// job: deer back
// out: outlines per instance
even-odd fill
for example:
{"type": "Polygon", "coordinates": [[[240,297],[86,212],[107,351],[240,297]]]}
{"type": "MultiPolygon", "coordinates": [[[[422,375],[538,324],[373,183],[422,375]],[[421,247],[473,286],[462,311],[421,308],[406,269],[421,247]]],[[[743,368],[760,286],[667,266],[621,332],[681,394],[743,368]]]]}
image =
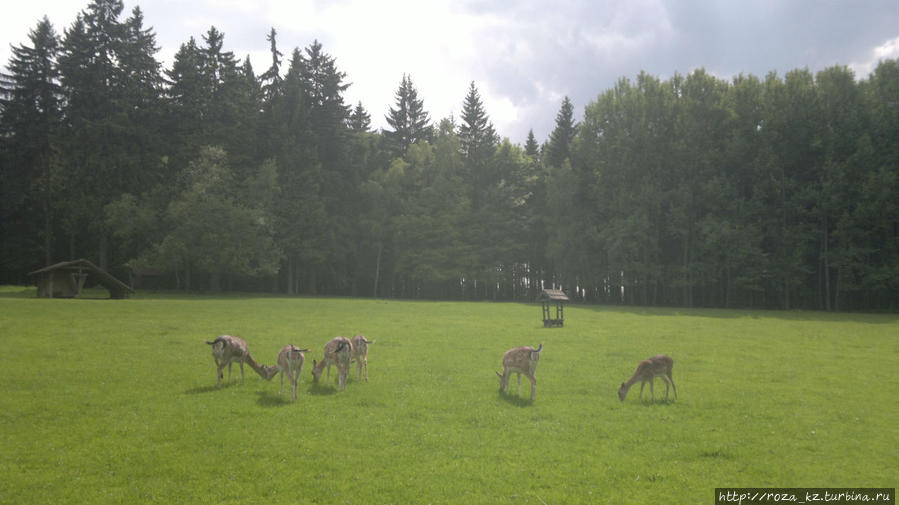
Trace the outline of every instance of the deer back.
{"type": "Polygon", "coordinates": [[[227,362],[234,360],[241,359],[248,354],[248,344],[241,338],[229,335],[221,335],[211,342],[206,342],[212,346],[212,352],[214,357],[219,360],[227,362]]]}
{"type": "Polygon", "coordinates": [[[365,336],[361,335],[355,335],[351,341],[352,349],[352,358],[364,357],[363,358],[367,357],[367,347],[371,342],[367,340],[365,336]]]}
{"type": "Polygon", "coordinates": [[[517,347],[509,350],[504,354],[503,361],[504,368],[513,368],[528,373],[533,373],[536,367],[542,348],[542,344],[539,349],[528,346],[517,347]]]}

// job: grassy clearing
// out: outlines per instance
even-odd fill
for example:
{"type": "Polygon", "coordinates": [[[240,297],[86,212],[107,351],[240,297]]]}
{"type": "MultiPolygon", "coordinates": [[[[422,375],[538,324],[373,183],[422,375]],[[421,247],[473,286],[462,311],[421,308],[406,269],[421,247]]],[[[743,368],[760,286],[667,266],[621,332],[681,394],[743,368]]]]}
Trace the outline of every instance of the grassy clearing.
{"type": "Polygon", "coordinates": [[[522,304],[460,303],[261,297],[189,297],[142,295],[128,300],[38,300],[31,289],[0,287],[0,501],[4,503],[533,503],[712,503],[715,486],[895,486],[899,379],[899,316],[882,315],[569,307],[564,329],[542,329],[539,306],[522,304]],[[279,377],[266,383],[247,366],[243,384],[235,367],[231,385],[216,391],[213,361],[205,341],[223,332],[245,337],[256,360],[272,365],[281,346],[290,343],[312,348],[302,374],[300,398],[293,405],[278,395],[279,377]],[[311,361],[330,337],[358,333],[377,341],[369,350],[369,383],[357,382],[354,368],[346,392],[311,385],[311,361]],[[641,359],[663,351],[675,358],[674,377],[681,398],[675,402],[640,402],[638,386],[620,403],[615,392],[641,359]],[[534,404],[498,394],[497,371],[506,348],[544,343],[534,404]]]}

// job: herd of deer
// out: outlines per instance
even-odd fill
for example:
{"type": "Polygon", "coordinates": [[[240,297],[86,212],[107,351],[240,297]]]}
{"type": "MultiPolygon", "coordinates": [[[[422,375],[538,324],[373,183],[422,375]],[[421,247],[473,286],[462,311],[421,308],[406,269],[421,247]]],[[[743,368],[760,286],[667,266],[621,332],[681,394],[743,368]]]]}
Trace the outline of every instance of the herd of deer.
{"type": "MultiPolygon", "coordinates": [[[[243,339],[229,335],[221,335],[214,340],[205,342],[212,346],[212,352],[217,368],[217,387],[221,387],[224,367],[228,365],[228,379],[230,383],[232,363],[237,362],[240,367],[242,380],[244,376],[243,363],[245,362],[266,380],[271,380],[276,374],[281,373],[281,395],[284,390],[284,375],[288,378],[292,402],[296,400],[299,378],[304,362],[304,354],[310,349],[301,349],[294,345],[287,345],[279,351],[276,366],[261,366],[250,355],[247,344],[243,339]]],[[[356,361],[360,380],[364,377],[368,382],[367,365],[368,346],[373,343],[360,334],[351,339],[341,336],[336,337],[325,344],[323,360],[319,362],[313,360],[313,382],[318,383],[323,371],[327,368],[326,380],[330,381],[331,364],[336,365],[338,372],[338,390],[344,390],[351,362],[356,361]]],[[[509,379],[513,373],[517,374],[519,397],[521,393],[521,377],[522,373],[531,383],[531,401],[535,400],[536,386],[535,372],[543,346],[542,342],[538,348],[526,346],[512,348],[505,353],[502,360],[503,373],[496,372],[499,378],[500,390],[504,392],[508,387],[509,379]]],[[[662,378],[666,386],[666,401],[669,393],[669,385],[674,391],[674,397],[677,398],[677,390],[672,377],[673,359],[666,355],[656,355],[640,362],[631,378],[619,386],[618,393],[619,399],[623,402],[631,386],[641,382],[640,395],[641,400],[645,384],[649,382],[652,398],[654,402],[654,381],[656,377],[662,378]]]]}
{"type": "MultiPolygon", "coordinates": [[[[212,352],[217,368],[217,387],[221,387],[224,367],[228,366],[228,380],[231,381],[231,367],[234,362],[239,363],[242,381],[244,377],[244,361],[265,380],[270,380],[280,372],[281,376],[281,389],[279,395],[284,393],[284,375],[288,378],[292,402],[297,398],[298,383],[304,361],[304,354],[310,349],[301,349],[291,344],[282,348],[277,357],[277,364],[273,366],[263,366],[256,362],[249,352],[247,343],[241,338],[229,335],[221,335],[214,340],[205,342],[212,346],[212,352]]],[[[327,367],[327,380],[330,380],[330,369],[332,364],[337,366],[339,389],[344,390],[351,361],[357,361],[360,381],[364,377],[367,382],[367,357],[369,341],[362,335],[357,335],[351,339],[342,336],[336,337],[327,343],[324,350],[324,357],[320,363],[313,360],[313,379],[317,383],[323,371],[327,367]]]]}

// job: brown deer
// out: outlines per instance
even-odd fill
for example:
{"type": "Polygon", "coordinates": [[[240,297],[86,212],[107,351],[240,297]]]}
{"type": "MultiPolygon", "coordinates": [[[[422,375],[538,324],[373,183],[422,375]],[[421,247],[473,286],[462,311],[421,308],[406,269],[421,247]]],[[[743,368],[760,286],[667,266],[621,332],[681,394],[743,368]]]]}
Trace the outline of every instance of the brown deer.
{"type": "Polygon", "coordinates": [[[624,401],[631,386],[639,381],[641,382],[640,395],[641,401],[645,384],[649,382],[653,402],[654,400],[654,379],[659,376],[665,381],[666,387],[666,400],[668,399],[669,389],[669,384],[674,390],[675,399],[677,399],[677,390],[672,376],[673,364],[673,359],[666,355],[656,355],[640,362],[631,378],[619,387],[618,394],[620,400],[624,401]]]}
{"type": "Polygon", "coordinates": [[[368,341],[364,335],[355,335],[351,341],[352,345],[352,352],[351,359],[356,361],[359,375],[359,380],[361,380],[363,376],[363,367],[364,371],[365,381],[368,382],[367,369],[367,357],[368,345],[373,344],[375,341],[368,341]]]}
{"type": "Polygon", "coordinates": [[[298,383],[304,361],[304,353],[309,351],[309,349],[301,349],[296,346],[291,344],[282,348],[278,354],[276,372],[280,371],[281,377],[281,388],[278,395],[283,394],[284,384],[284,374],[288,377],[292,403],[297,399],[298,383]]]}
{"type": "Polygon", "coordinates": [[[244,372],[243,363],[245,362],[262,377],[266,380],[270,380],[274,376],[267,367],[262,367],[253,359],[248,350],[248,345],[243,339],[229,335],[222,335],[211,341],[206,341],[207,344],[212,346],[212,352],[217,368],[217,388],[220,388],[223,376],[223,369],[227,364],[229,373],[228,378],[229,384],[231,379],[231,367],[232,363],[236,362],[240,365],[241,375],[241,381],[244,381],[244,372]]]}
{"type": "Polygon", "coordinates": [[[500,391],[503,392],[507,389],[511,373],[516,373],[518,377],[518,394],[520,397],[521,379],[522,372],[531,381],[531,401],[535,401],[536,383],[535,373],[537,365],[543,346],[542,342],[537,349],[527,346],[512,348],[505,353],[502,360],[503,368],[503,373],[496,372],[499,378],[500,386],[500,391]]]}
{"type": "Polygon", "coordinates": [[[342,336],[338,336],[328,342],[324,348],[324,356],[321,362],[313,361],[313,368],[312,373],[314,382],[317,384],[324,368],[327,366],[328,371],[326,380],[330,381],[330,368],[332,364],[336,365],[338,369],[338,390],[345,390],[346,379],[348,372],[353,348],[350,340],[342,336]]]}

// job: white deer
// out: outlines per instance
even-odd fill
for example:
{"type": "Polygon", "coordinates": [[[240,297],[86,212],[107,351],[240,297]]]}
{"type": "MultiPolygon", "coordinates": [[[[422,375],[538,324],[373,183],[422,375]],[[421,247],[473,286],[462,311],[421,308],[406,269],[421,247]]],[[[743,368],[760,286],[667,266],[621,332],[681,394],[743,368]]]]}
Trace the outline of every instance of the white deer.
{"type": "Polygon", "coordinates": [[[295,401],[297,397],[298,383],[304,361],[304,353],[309,349],[301,349],[296,346],[291,344],[282,348],[278,354],[276,371],[280,371],[281,377],[281,387],[279,395],[283,394],[284,384],[284,375],[287,375],[290,385],[291,401],[295,401]]]}
{"type": "Polygon", "coordinates": [[[673,359],[666,355],[656,355],[640,362],[631,378],[619,387],[618,394],[620,400],[624,401],[631,386],[639,381],[641,382],[640,395],[641,400],[643,392],[646,383],[649,382],[653,402],[654,400],[654,378],[661,377],[664,381],[666,385],[666,400],[668,399],[669,389],[669,383],[674,392],[675,399],[677,399],[677,390],[672,376],[673,364],[673,359]]]}
{"type": "Polygon", "coordinates": [[[228,366],[228,378],[229,384],[231,379],[231,366],[235,361],[240,365],[241,375],[241,381],[244,381],[244,372],[243,363],[245,362],[251,366],[260,376],[269,381],[273,376],[267,368],[261,366],[253,359],[248,350],[248,345],[243,339],[229,335],[222,335],[211,341],[206,341],[206,343],[212,346],[212,352],[217,368],[217,388],[220,388],[223,376],[223,370],[226,365],[228,366]]]}
{"type": "Polygon", "coordinates": [[[338,336],[328,342],[324,348],[324,356],[321,362],[313,361],[313,369],[312,373],[315,384],[317,384],[324,368],[327,366],[327,380],[330,381],[330,368],[332,364],[336,365],[338,369],[338,390],[344,390],[353,348],[350,340],[345,337],[338,336]]]}
{"type": "Polygon", "coordinates": [[[355,335],[351,341],[352,345],[352,352],[351,359],[356,361],[359,374],[359,380],[361,380],[363,375],[363,367],[364,371],[365,381],[368,382],[367,369],[367,357],[368,345],[373,344],[375,341],[368,341],[364,335],[355,335]]]}
{"type": "Polygon", "coordinates": [[[536,383],[535,373],[538,362],[543,346],[542,342],[537,349],[529,346],[516,347],[509,350],[505,353],[502,360],[503,368],[503,373],[496,372],[499,378],[501,393],[507,389],[510,377],[512,373],[518,374],[518,394],[520,397],[521,391],[521,376],[522,372],[531,381],[531,401],[535,401],[536,383]]]}

